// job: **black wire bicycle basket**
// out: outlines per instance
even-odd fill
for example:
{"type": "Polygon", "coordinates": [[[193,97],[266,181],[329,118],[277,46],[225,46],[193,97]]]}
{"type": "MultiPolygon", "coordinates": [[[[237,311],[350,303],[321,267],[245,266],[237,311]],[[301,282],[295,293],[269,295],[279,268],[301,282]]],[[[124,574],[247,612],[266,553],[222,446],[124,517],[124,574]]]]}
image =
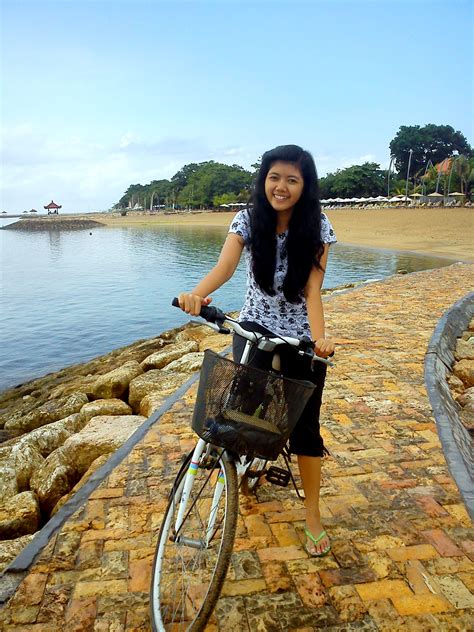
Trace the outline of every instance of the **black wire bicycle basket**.
{"type": "Polygon", "coordinates": [[[221,356],[210,350],[205,350],[191,428],[205,441],[224,448],[232,453],[240,455],[244,454],[269,460],[275,460],[281,452],[315,387],[311,382],[289,379],[270,372],[239,364],[221,356]]]}

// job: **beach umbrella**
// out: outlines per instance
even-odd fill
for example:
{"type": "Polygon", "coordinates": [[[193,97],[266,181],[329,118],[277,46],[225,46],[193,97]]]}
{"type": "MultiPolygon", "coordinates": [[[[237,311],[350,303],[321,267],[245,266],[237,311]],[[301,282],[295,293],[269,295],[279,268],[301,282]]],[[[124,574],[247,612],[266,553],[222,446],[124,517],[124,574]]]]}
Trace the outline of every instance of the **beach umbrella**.
{"type": "Polygon", "coordinates": [[[449,196],[453,196],[457,197],[455,196],[464,197],[465,195],[465,194],[460,192],[452,192],[454,193],[450,193],[449,196]]]}
{"type": "Polygon", "coordinates": [[[401,201],[401,198],[399,196],[395,196],[391,198],[387,201],[392,202],[397,202],[401,201]]]}
{"type": "Polygon", "coordinates": [[[419,193],[415,193],[411,194],[412,199],[414,197],[423,197],[423,195],[419,193]]]}
{"type": "Polygon", "coordinates": [[[388,201],[388,198],[381,195],[376,198],[374,198],[378,201],[388,201]]]}
{"type": "Polygon", "coordinates": [[[428,197],[445,197],[442,194],[435,192],[433,193],[428,194],[428,197]]]}

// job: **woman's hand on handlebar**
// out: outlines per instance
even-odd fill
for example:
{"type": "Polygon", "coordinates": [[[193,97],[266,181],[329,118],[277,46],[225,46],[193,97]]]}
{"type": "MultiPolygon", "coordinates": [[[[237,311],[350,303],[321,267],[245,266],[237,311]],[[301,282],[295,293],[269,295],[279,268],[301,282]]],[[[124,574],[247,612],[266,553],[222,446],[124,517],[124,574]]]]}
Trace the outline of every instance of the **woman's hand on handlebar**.
{"type": "Polygon", "coordinates": [[[208,297],[204,298],[198,295],[190,293],[182,293],[178,295],[179,306],[182,310],[187,313],[193,316],[199,316],[202,306],[208,306],[212,302],[212,298],[208,297]]]}
{"type": "Polygon", "coordinates": [[[334,342],[328,339],[324,338],[318,338],[314,343],[314,350],[316,355],[323,358],[328,358],[334,354],[335,347],[334,342]]]}

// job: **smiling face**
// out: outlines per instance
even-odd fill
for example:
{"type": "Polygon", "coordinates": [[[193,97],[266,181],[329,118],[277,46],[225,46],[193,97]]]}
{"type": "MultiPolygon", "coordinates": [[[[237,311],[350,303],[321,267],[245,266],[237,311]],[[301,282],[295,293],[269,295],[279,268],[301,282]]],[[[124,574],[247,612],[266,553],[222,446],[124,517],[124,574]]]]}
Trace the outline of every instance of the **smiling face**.
{"type": "Polygon", "coordinates": [[[302,195],[304,187],[304,181],[303,176],[298,166],[293,163],[278,161],[271,165],[265,180],[265,193],[268,201],[275,211],[291,213],[294,207],[302,195]]]}

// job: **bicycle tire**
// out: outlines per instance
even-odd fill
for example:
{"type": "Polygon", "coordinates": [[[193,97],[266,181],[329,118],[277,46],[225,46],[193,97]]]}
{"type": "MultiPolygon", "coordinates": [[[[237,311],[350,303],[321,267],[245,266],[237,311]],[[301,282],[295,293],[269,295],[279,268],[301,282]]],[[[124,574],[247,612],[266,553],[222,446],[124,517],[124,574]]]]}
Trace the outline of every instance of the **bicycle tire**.
{"type": "Polygon", "coordinates": [[[175,479],[158,537],[152,571],[150,606],[153,632],[163,632],[167,630],[184,630],[195,632],[203,630],[211,615],[220,593],[229,565],[235,537],[238,509],[238,487],[235,463],[227,458],[223,450],[214,456],[207,457],[206,466],[197,468],[191,493],[189,508],[179,532],[178,538],[202,539],[206,527],[214,492],[214,482],[222,470],[224,477],[223,493],[219,503],[216,524],[210,547],[198,549],[169,539],[175,527],[173,518],[180,500],[185,478],[191,462],[192,451],[188,456],[175,479]]]}

